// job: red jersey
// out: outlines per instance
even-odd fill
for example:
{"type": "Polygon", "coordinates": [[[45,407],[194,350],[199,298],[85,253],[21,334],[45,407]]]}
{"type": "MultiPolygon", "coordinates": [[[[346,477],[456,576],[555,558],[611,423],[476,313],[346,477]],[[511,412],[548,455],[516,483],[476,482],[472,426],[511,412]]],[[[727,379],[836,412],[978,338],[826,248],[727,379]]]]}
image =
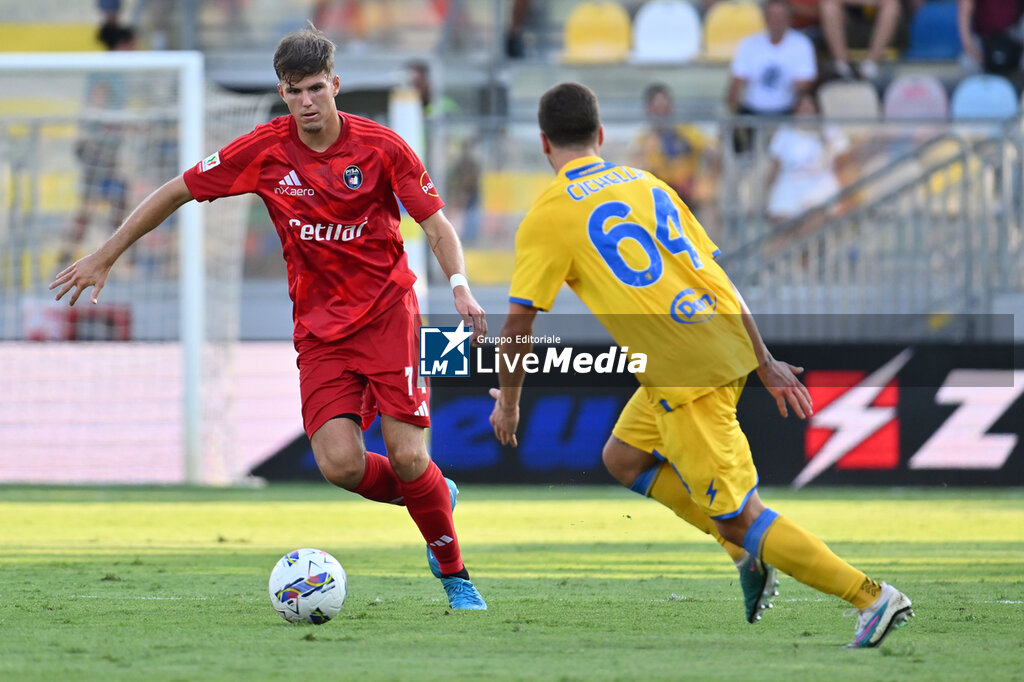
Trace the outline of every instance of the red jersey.
{"type": "Polygon", "coordinates": [[[403,298],[417,278],[409,267],[399,227],[400,215],[397,197],[413,219],[420,223],[445,206],[418,157],[397,133],[366,118],[341,113],[342,127],[339,138],[324,152],[313,151],[299,139],[296,124],[290,114],[278,117],[240,137],[184,173],[183,179],[196,200],[208,201],[251,192],[261,197],[282,241],[293,311],[295,341],[311,338],[330,341],[347,337],[403,298]]]}

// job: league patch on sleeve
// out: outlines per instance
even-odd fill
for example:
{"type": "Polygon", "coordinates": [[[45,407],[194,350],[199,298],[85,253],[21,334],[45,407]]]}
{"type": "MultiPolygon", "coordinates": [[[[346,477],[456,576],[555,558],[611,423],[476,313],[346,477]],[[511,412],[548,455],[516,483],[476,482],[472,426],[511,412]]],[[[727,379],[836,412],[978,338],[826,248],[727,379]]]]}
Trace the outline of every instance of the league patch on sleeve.
{"type": "Polygon", "coordinates": [[[220,164],[219,152],[215,152],[201,162],[200,172],[203,172],[212,169],[220,164]]]}

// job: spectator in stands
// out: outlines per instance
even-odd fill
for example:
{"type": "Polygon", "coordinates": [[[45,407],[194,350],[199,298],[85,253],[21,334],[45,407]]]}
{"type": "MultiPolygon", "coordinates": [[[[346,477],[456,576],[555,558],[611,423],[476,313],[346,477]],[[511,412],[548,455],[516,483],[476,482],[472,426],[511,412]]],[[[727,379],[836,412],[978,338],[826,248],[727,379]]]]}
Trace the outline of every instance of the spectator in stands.
{"type": "Polygon", "coordinates": [[[121,25],[115,21],[108,21],[101,24],[97,34],[99,41],[104,44],[108,51],[123,51],[134,50],[136,46],[136,37],[135,30],[131,27],[121,25]]]}
{"type": "MultiPolygon", "coordinates": [[[[126,215],[128,184],[119,166],[119,151],[123,141],[123,125],[116,120],[116,111],[125,107],[127,97],[126,86],[119,74],[99,73],[91,76],[87,79],[83,119],[79,126],[79,135],[74,147],[75,155],[82,167],[82,182],[79,205],[75,216],[63,261],[70,260],[86,235],[93,213],[105,203],[109,207],[108,220],[111,229],[117,229],[126,215]]],[[[136,44],[135,29],[106,21],[98,29],[98,39],[111,51],[134,50],[136,44]]]]}
{"type": "Polygon", "coordinates": [[[849,141],[836,125],[820,122],[818,107],[812,94],[804,94],[799,100],[792,123],[783,124],[774,132],[769,145],[769,155],[773,162],[768,181],[769,193],[767,212],[773,222],[779,223],[794,217],[832,197],[840,190],[838,169],[850,147],[849,141]]]}
{"type": "Polygon", "coordinates": [[[481,179],[483,167],[477,148],[477,139],[468,136],[459,143],[459,153],[454,163],[450,165],[446,189],[448,205],[453,208],[453,217],[460,217],[456,223],[462,226],[461,239],[465,245],[476,244],[482,220],[482,211],[481,202],[482,196],[481,179]]]}
{"type": "Polygon", "coordinates": [[[1024,30],[1021,19],[1024,14],[1024,2],[1017,0],[958,0],[958,28],[964,52],[962,62],[965,69],[973,72],[982,71],[1005,74],[1020,67],[1022,62],[1024,30]]]}
{"type": "Polygon", "coordinates": [[[505,55],[512,60],[546,54],[551,48],[547,35],[549,4],[532,0],[511,0],[510,15],[505,31],[505,55]]]}
{"type": "Polygon", "coordinates": [[[656,83],[646,87],[643,95],[647,126],[635,143],[636,157],[633,162],[639,167],[645,168],[672,187],[693,211],[697,212],[702,201],[707,198],[710,179],[705,176],[711,165],[706,161],[713,161],[710,143],[696,126],[677,123],[671,91],[666,84],[656,83]]]}
{"type": "Polygon", "coordinates": [[[430,66],[426,61],[414,60],[407,63],[407,68],[409,83],[419,94],[424,114],[428,118],[446,115],[460,114],[460,108],[457,102],[449,96],[443,94],[439,97],[435,97],[430,74],[430,66]]]}
{"type": "MultiPolygon", "coordinates": [[[[901,13],[901,0],[819,0],[819,8],[821,29],[831,57],[836,75],[841,78],[851,80],[859,74],[862,79],[873,80],[878,77],[878,67],[884,52],[890,45],[897,30],[901,13]],[[860,63],[856,73],[851,65],[847,49],[846,34],[846,13],[848,7],[864,12],[874,12],[874,20],[866,58],[860,63]]],[[[915,0],[912,4],[920,4],[915,0]]]]}
{"type": "Polygon", "coordinates": [[[354,45],[358,46],[365,42],[367,33],[361,0],[314,0],[312,10],[311,21],[318,28],[330,36],[346,42],[350,48],[354,45]]]}
{"type": "Polygon", "coordinates": [[[524,37],[524,25],[532,4],[531,0],[513,0],[511,4],[511,11],[505,34],[505,53],[507,57],[514,59],[523,58],[526,54],[526,49],[524,37]]]}
{"type": "Polygon", "coordinates": [[[790,4],[792,12],[791,24],[793,28],[804,32],[817,43],[820,36],[820,21],[819,0],[790,0],[790,4]]]}
{"type": "Polygon", "coordinates": [[[144,39],[144,48],[151,50],[186,49],[182,42],[179,33],[182,21],[180,15],[187,10],[186,6],[176,0],[137,0],[132,10],[130,24],[138,28],[140,34],[144,39]]]}
{"type": "MultiPolygon", "coordinates": [[[[737,114],[779,116],[789,114],[800,96],[811,88],[817,77],[817,64],[813,45],[809,38],[791,28],[791,8],[787,0],[766,0],[764,7],[766,30],[748,37],[739,44],[731,65],[731,77],[727,93],[727,105],[730,111],[737,114]]],[[[750,131],[737,130],[735,143],[738,152],[747,149],[751,144],[750,131]]]]}

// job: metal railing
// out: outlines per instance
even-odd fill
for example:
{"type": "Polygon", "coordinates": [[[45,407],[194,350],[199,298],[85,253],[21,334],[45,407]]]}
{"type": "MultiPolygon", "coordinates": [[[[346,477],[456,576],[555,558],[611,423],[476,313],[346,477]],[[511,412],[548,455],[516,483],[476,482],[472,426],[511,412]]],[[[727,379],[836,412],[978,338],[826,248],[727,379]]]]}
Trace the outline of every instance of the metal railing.
{"type": "Polygon", "coordinates": [[[752,308],[762,315],[779,316],[772,335],[839,339],[944,338],[990,339],[1006,332],[1006,327],[990,317],[995,292],[1021,291],[1021,180],[1022,136],[1020,120],[1013,119],[992,134],[992,124],[951,126],[916,144],[875,171],[863,175],[828,200],[779,225],[749,233],[741,246],[722,260],[752,308]]]}

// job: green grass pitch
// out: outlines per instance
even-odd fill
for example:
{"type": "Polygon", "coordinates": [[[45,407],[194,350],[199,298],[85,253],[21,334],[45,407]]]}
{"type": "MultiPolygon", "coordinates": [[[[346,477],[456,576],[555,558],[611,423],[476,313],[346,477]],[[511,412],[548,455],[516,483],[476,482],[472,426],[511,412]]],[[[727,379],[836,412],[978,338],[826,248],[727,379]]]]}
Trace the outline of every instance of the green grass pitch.
{"type": "Polygon", "coordinates": [[[745,623],[736,572],[718,544],[681,522],[660,505],[619,488],[463,486],[456,514],[466,564],[490,607],[487,612],[449,613],[443,590],[427,571],[423,543],[404,509],[370,503],[325,485],[272,485],[262,489],[0,488],[0,680],[265,680],[280,679],[385,680],[846,680],[1024,680],[1024,490],[762,489],[766,503],[819,535],[839,554],[877,579],[889,581],[911,596],[917,616],[877,650],[847,650],[855,619],[842,617],[847,605],[783,577],[776,606],[756,626],[745,623]],[[340,617],[322,626],[288,624],[271,610],[266,581],[274,562],[287,551],[306,545],[328,550],[342,562],[349,575],[349,595],[340,617]]]}

